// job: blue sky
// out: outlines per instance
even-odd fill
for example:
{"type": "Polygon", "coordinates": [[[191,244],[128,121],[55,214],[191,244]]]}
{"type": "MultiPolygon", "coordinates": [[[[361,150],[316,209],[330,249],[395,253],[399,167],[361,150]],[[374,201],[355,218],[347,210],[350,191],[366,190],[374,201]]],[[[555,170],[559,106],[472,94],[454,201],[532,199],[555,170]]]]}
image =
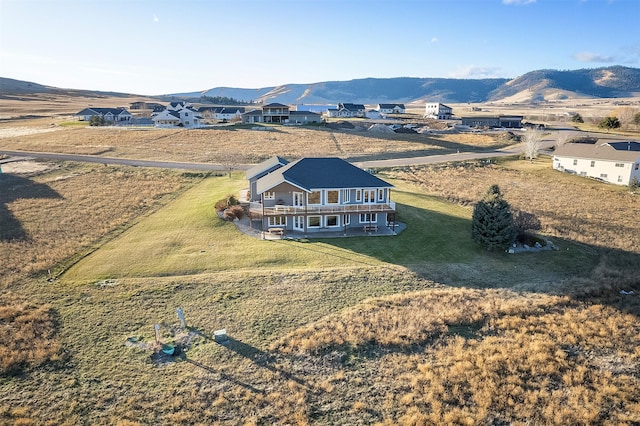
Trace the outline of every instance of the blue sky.
{"type": "Polygon", "coordinates": [[[293,83],[309,83],[372,77],[512,78],[536,69],[575,69],[617,65],[640,67],[640,0],[225,0],[110,0],[0,0],[0,76],[67,88],[102,90],[151,95],[205,90],[214,87],[258,88],[293,83]]]}

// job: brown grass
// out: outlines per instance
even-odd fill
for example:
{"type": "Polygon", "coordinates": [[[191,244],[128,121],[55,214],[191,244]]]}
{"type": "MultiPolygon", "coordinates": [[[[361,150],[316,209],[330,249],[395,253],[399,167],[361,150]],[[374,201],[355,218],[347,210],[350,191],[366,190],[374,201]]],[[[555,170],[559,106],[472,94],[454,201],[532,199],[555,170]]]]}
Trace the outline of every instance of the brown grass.
{"type": "Polygon", "coordinates": [[[7,374],[13,374],[21,370],[35,368],[43,364],[60,360],[61,345],[57,338],[57,328],[51,307],[46,305],[38,306],[25,301],[20,297],[12,293],[4,293],[0,305],[0,342],[4,342],[0,346],[0,376],[7,374]]]}
{"type": "MultiPolygon", "coordinates": [[[[640,404],[636,390],[640,383],[638,372],[640,357],[637,317],[640,305],[635,303],[633,315],[608,306],[585,304],[563,297],[540,295],[526,295],[494,290],[452,290],[448,289],[374,299],[294,331],[274,346],[278,351],[309,360],[309,364],[324,365],[337,357],[343,364],[343,381],[353,384],[347,395],[357,395],[359,389],[369,388],[367,406],[377,407],[370,416],[382,424],[490,424],[495,422],[513,424],[629,424],[640,420],[640,404]],[[358,385],[358,378],[368,385],[358,385]]],[[[349,398],[345,395],[338,399],[344,400],[336,411],[349,410],[349,398]]],[[[334,395],[346,391],[345,386],[334,385],[330,388],[334,395]]]]}
{"type": "Polygon", "coordinates": [[[362,131],[333,131],[323,128],[277,127],[272,130],[255,130],[243,126],[220,129],[136,129],[100,127],[67,128],[53,132],[51,128],[39,129],[48,133],[22,134],[8,133],[2,140],[4,148],[31,151],[102,155],[112,157],[139,158],[161,160],[225,163],[229,152],[235,153],[235,161],[241,164],[254,164],[274,155],[295,159],[305,156],[333,156],[356,159],[377,159],[392,156],[409,156],[446,153],[461,150],[505,146],[505,141],[493,136],[481,135],[463,135],[464,140],[452,141],[450,134],[441,138],[417,134],[388,135],[362,131]]]}
{"type": "Polygon", "coordinates": [[[619,187],[551,170],[551,161],[547,158],[541,158],[532,166],[525,161],[507,162],[499,165],[475,162],[419,167],[398,168],[392,171],[391,176],[418,184],[427,192],[465,206],[473,206],[492,183],[498,184],[505,198],[514,209],[532,213],[541,221],[543,234],[604,248],[613,248],[640,253],[640,235],[636,222],[629,219],[631,212],[637,211],[638,195],[631,192],[625,187],[619,187]]]}
{"type": "Polygon", "coordinates": [[[0,175],[4,190],[0,195],[0,206],[6,206],[4,221],[10,218],[22,227],[21,231],[3,228],[0,241],[0,252],[3,258],[1,287],[8,287],[13,283],[30,275],[53,269],[63,260],[75,254],[83,247],[87,247],[99,238],[144,212],[152,210],[162,204],[163,197],[179,190],[189,183],[189,179],[177,173],[158,170],[79,165],[68,163],[52,171],[34,177],[10,175],[0,175]]]}

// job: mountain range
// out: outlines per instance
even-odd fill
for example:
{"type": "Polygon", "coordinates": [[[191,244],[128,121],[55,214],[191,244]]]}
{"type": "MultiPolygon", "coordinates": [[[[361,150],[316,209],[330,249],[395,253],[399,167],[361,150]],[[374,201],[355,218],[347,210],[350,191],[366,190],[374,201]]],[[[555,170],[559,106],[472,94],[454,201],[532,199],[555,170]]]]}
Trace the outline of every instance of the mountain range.
{"type": "MultiPolygon", "coordinates": [[[[367,104],[390,103],[410,103],[438,102],[447,103],[492,102],[500,101],[522,103],[578,98],[619,98],[640,96],[640,69],[620,66],[572,70],[540,70],[532,71],[514,79],[497,78],[487,79],[419,78],[408,77],[388,78],[369,78],[344,81],[333,81],[304,84],[292,84],[252,89],[217,87],[197,92],[168,94],[155,97],[163,100],[190,99],[194,101],[203,96],[232,98],[237,100],[267,103],[274,102],[285,104],[335,104],[342,102],[367,104]]],[[[120,93],[60,89],[12,79],[0,78],[0,96],[15,95],[38,92],[55,93],[64,90],[65,94],[79,96],[83,93],[89,93],[114,96],[124,96],[120,93]]]]}

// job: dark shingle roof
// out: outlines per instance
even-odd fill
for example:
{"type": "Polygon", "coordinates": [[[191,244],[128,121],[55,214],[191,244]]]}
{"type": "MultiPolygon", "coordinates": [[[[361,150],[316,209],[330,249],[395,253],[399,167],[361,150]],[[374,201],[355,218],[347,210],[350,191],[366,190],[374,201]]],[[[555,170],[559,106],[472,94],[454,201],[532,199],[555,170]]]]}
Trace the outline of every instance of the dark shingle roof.
{"type": "Polygon", "coordinates": [[[307,191],[318,189],[361,188],[388,188],[394,186],[340,158],[329,157],[331,158],[304,158],[288,164],[258,180],[257,189],[259,193],[266,191],[285,181],[307,191]]]}
{"type": "Polygon", "coordinates": [[[125,108],[106,108],[92,107],[90,108],[86,108],[74,115],[104,115],[108,113],[111,113],[115,115],[118,115],[124,112],[129,113],[125,108]]]}

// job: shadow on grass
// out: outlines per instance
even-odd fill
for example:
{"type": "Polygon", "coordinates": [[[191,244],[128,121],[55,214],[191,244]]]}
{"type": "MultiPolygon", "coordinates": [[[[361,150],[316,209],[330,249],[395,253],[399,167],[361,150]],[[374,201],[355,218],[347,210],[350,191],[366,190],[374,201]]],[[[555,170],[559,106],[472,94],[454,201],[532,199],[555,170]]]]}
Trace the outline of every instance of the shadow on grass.
{"type": "Polygon", "coordinates": [[[29,238],[20,221],[14,217],[7,204],[20,199],[37,199],[41,198],[56,199],[63,198],[60,194],[47,185],[34,182],[30,179],[9,174],[0,174],[0,206],[0,241],[23,240],[28,240],[29,238]]]}
{"type": "MultiPolygon", "coordinates": [[[[285,379],[293,381],[302,386],[310,389],[311,387],[306,381],[277,366],[273,365],[275,357],[271,354],[246,343],[231,337],[227,337],[227,340],[223,342],[216,342],[227,349],[251,361],[256,365],[279,375],[285,379]]],[[[200,367],[210,372],[220,374],[221,378],[225,379],[242,386],[252,391],[260,393],[265,392],[245,383],[240,382],[223,372],[217,370],[213,368],[187,358],[186,354],[183,352],[180,356],[183,360],[200,367]]],[[[189,330],[203,337],[208,341],[216,341],[211,336],[194,327],[189,327],[189,330]]]]}

